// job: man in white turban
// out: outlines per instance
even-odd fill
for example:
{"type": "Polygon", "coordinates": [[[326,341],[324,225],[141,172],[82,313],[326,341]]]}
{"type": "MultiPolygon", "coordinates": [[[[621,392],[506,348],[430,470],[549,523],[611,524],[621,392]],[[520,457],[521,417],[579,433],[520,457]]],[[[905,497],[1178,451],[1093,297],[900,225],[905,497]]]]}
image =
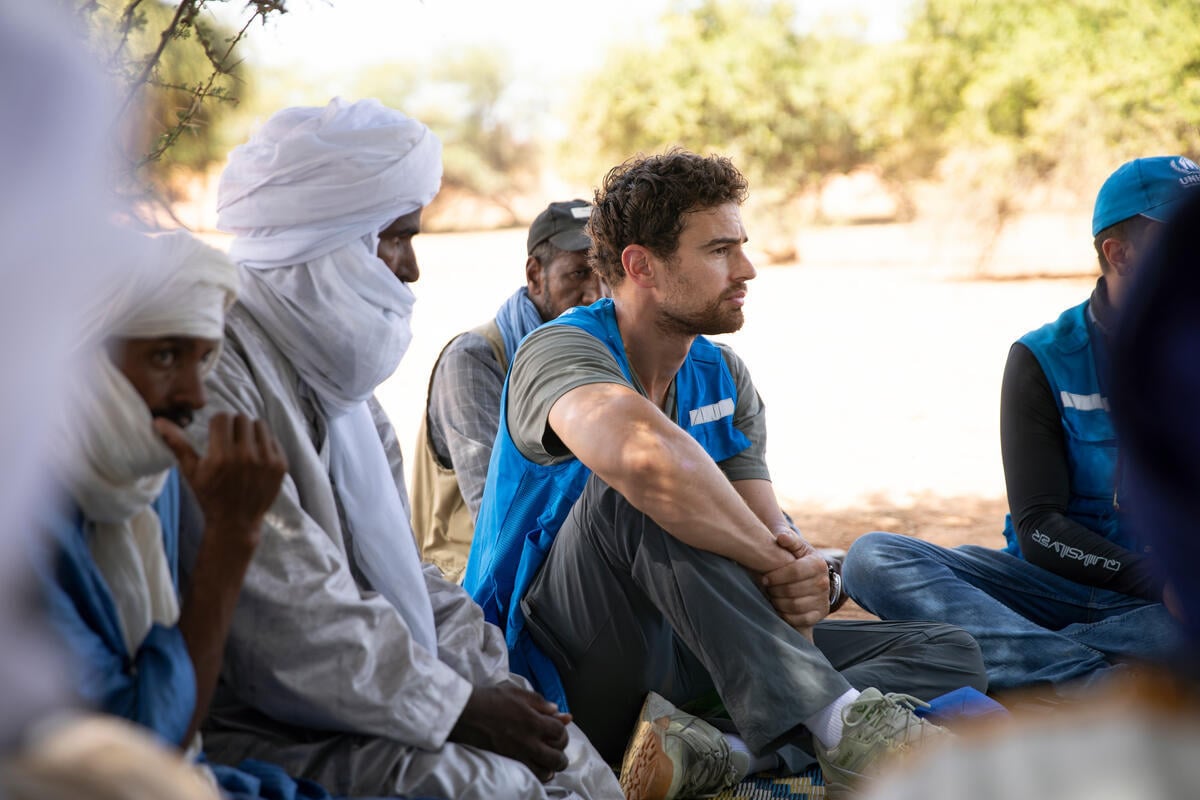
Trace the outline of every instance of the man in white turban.
{"type": "Polygon", "coordinates": [[[243,268],[243,293],[226,320],[226,348],[209,380],[212,409],[263,417],[280,440],[290,465],[288,478],[268,517],[233,620],[218,692],[205,731],[208,756],[227,763],[248,757],[267,759],[343,794],[405,794],[460,798],[621,797],[610,769],[568,717],[509,672],[504,638],[463,590],[418,563],[399,446],[373,392],[395,370],[410,341],[411,283],[420,275],[412,247],[422,210],[435,196],[441,179],[441,143],[426,126],[373,100],[348,103],[336,98],[325,108],[290,108],[275,114],[249,142],[233,150],[219,187],[219,227],[236,235],[230,254],[243,268]]]}
{"type": "Polygon", "coordinates": [[[206,401],[203,381],[220,351],[225,311],[237,289],[237,270],[226,256],[182,231],[152,238],[145,249],[146,267],[133,279],[104,289],[83,315],[83,363],[69,392],[72,415],[64,421],[56,472],[70,502],[48,513],[44,524],[58,547],[52,571],[45,580],[50,617],[74,659],[78,694],[99,710],[144,726],[166,745],[196,753],[201,749],[197,732],[211,698],[234,605],[263,520],[288,468],[281,449],[263,422],[244,415],[221,414],[213,417],[202,456],[195,451],[183,431],[206,401]],[[203,539],[191,578],[181,595],[178,573],[178,531],[190,524],[203,539]]]}

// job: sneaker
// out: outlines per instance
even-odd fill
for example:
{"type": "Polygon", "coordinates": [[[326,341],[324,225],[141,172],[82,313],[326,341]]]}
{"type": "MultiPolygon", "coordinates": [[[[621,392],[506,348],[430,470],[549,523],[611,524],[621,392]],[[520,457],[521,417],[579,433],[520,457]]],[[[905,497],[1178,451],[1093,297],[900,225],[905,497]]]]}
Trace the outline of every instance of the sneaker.
{"type": "Polygon", "coordinates": [[[633,735],[622,759],[620,784],[627,800],[663,800],[711,796],[740,781],[750,768],[749,754],[732,750],[722,733],[699,718],[677,710],[669,701],[651,691],[645,700],[633,735]]]}
{"type": "Polygon", "coordinates": [[[843,728],[842,738],[837,746],[827,750],[819,741],[815,742],[818,759],[824,775],[827,797],[847,797],[852,790],[877,773],[883,760],[892,756],[898,756],[927,742],[952,738],[952,734],[945,729],[916,716],[915,707],[928,705],[916,698],[901,694],[881,694],[877,689],[869,688],[842,710],[843,728]]]}

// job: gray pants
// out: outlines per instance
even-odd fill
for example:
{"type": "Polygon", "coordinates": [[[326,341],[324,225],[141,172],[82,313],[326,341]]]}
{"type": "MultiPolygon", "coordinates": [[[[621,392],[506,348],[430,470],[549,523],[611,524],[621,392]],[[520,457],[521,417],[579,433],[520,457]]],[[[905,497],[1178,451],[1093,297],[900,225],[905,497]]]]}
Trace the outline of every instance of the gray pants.
{"type": "MultiPolygon", "coordinates": [[[[738,733],[758,755],[809,740],[800,723],[851,688],[875,687],[884,692],[905,692],[926,700],[963,686],[986,689],[985,671],[977,644],[967,633],[951,625],[920,622],[827,621],[816,626],[813,644],[779,617],[745,569],[730,560],[680,542],[593,475],[561,529],[545,563],[522,602],[532,637],[559,669],[573,717],[606,760],[619,761],[646,692],[654,690],[679,706],[716,690],[738,733]]],[[[794,758],[786,758],[790,767],[800,766],[794,758]]]]}

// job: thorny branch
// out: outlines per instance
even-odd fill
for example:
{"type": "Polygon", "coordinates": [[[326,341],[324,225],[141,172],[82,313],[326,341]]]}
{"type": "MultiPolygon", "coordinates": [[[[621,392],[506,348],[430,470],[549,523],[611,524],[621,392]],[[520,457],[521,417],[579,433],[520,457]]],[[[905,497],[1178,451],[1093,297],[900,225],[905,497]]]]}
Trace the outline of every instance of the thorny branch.
{"type": "MultiPolygon", "coordinates": [[[[146,25],[145,0],[123,0],[123,5],[113,24],[115,45],[109,58],[110,69],[124,82],[124,93],[116,118],[118,125],[136,106],[135,102],[147,88],[187,92],[186,102],[176,111],[175,119],[158,137],[149,151],[129,160],[129,177],[134,185],[141,184],[140,170],[164,156],[184,132],[196,128],[198,116],[210,102],[238,102],[236,98],[222,82],[236,79],[232,72],[240,62],[234,58],[234,53],[256,19],[265,23],[270,15],[286,13],[286,0],[249,0],[245,4],[246,20],[238,31],[223,42],[217,42],[200,14],[212,2],[226,3],[230,0],[180,0],[169,21],[158,34],[154,50],[143,57],[134,56],[129,51],[131,36],[146,25]],[[200,44],[211,66],[207,76],[193,84],[183,85],[160,78],[160,69],[172,43],[193,38],[200,44]]],[[[99,0],[86,0],[78,8],[79,16],[92,19],[105,10],[99,0]]]]}

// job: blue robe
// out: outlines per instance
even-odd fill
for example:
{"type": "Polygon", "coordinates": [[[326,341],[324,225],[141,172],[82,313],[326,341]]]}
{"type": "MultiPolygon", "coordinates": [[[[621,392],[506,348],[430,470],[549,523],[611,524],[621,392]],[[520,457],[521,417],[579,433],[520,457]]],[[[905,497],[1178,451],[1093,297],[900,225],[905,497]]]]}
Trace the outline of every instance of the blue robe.
{"type": "MultiPolygon", "coordinates": [[[[77,690],[88,703],[104,712],[136,722],[172,746],[182,746],[197,701],[194,669],[180,629],[154,624],[136,653],[128,654],[113,597],[89,550],[82,511],[73,506],[52,510],[45,524],[58,550],[51,571],[42,575],[50,616],[73,657],[77,690]]],[[[210,765],[224,793],[237,800],[257,798],[268,800],[330,800],[330,795],[315,782],[291,778],[278,766],[248,759],[235,767],[210,765]]],[[[166,557],[178,593],[178,546],[181,497],[178,473],[172,470],[162,492],[153,505],[162,525],[166,557]]]]}

